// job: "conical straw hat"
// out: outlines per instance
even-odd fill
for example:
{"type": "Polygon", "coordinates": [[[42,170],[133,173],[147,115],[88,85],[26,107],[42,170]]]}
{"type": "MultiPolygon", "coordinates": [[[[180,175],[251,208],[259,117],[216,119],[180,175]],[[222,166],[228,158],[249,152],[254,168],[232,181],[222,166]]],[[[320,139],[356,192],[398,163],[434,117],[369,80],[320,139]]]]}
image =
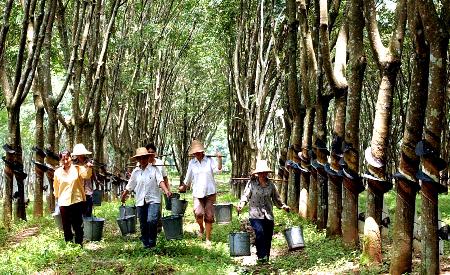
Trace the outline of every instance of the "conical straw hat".
{"type": "Polygon", "coordinates": [[[271,169],[268,167],[267,160],[257,160],[256,167],[252,174],[255,174],[263,172],[272,173],[271,169]]]}
{"type": "Polygon", "coordinates": [[[203,152],[205,151],[204,148],[203,144],[199,141],[197,140],[193,140],[190,147],[189,154],[191,154],[191,155],[198,152],[203,152]]]}
{"type": "Polygon", "coordinates": [[[145,147],[140,147],[136,149],[136,154],[129,159],[134,159],[141,156],[146,156],[150,155],[145,147]]]}
{"type": "Polygon", "coordinates": [[[76,144],[73,149],[72,155],[74,155],[78,156],[83,155],[92,154],[92,152],[88,151],[84,145],[85,144],[80,143],[78,144],[76,144]]]}

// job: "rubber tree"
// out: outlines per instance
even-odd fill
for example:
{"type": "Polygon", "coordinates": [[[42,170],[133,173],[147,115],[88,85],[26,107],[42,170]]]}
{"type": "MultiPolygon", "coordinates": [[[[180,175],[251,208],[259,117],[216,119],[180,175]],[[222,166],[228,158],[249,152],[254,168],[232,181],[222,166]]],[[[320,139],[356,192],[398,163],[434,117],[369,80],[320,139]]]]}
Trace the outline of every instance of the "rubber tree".
{"type": "MultiPolygon", "coordinates": [[[[287,85],[287,96],[289,112],[292,118],[291,121],[289,143],[298,147],[300,146],[301,140],[302,118],[302,108],[300,99],[302,94],[299,89],[297,73],[298,74],[297,64],[298,50],[298,38],[297,38],[299,22],[297,18],[297,5],[295,0],[290,0],[286,2],[286,13],[288,21],[288,38],[287,56],[288,60],[287,85]]],[[[298,175],[296,176],[292,167],[287,167],[289,174],[287,188],[288,186],[288,205],[297,213],[299,209],[298,200],[299,192],[298,179],[298,175]]],[[[287,155],[288,159],[293,159],[295,155],[293,147],[288,149],[287,155]]]]}
{"type": "MultiPolygon", "coordinates": [[[[342,235],[341,226],[342,196],[342,178],[338,172],[340,169],[339,161],[342,154],[342,142],[344,138],[345,126],[345,113],[348,83],[345,75],[347,58],[347,54],[348,26],[347,22],[343,22],[337,37],[334,70],[333,68],[329,35],[330,26],[329,23],[329,11],[327,1],[320,0],[320,36],[321,42],[320,48],[323,58],[323,66],[325,74],[335,99],[335,116],[333,128],[333,135],[331,155],[331,162],[327,170],[329,175],[328,184],[328,206],[327,231],[327,236],[337,236],[342,235]]],[[[339,3],[336,8],[339,9],[339,3]]]]}
{"type": "Polygon", "coordinates": [[[244,117],[242,118],[247,125],[246,127],[250,149],[252,165],[254,167],[256,160],[262,158],[269,126],[275,113],[280,92],[281,73],[282,74],[280,57],[279,57],[284,40],[282,25],[275,12],[275,3],[262,0],[257,3],[241,2],[236,28],[237,30],[232,59],[233,73],[233,89],[237,97],[237,103],[244,109],[244,117]]]}
{"type": "Polygon", "coordinates": [[[438,219],[438,193],[442,193],[447,191],[447,186],[443,186],[440,182],[440,177],[439,172],[447,166],[443,160],[439,158],[441,146],[441,140],[443,125],[444,110],[446,95],[446,90],[448,83],[447,67],[449,35],[448,31],[450,26],[450,1],[443,1],[440,14],[433,1],[421,0],[417,2],[419,12],[425,32],[425,39],[428,43],[430,50],[429,70],[428,79],[428,98],[425,117],[424,142],[429,148],[425,154],[422,151],[421,158],[421,170],[424,175],[421,179],[421,186],[422,204],[421,208],[422,218],[422,259],[421,274],[439,274],[439,252],[437,231],[438,219]]]}
{"type": "MultiPolygon", "coordinates": [[[[392,113],[393,95],[397,74],[400,68],[401,58],[406,21],[406,0],[398,1],[395,12],[395,22],[388,47],[384,46],[380,35],[376,18],[376,11],[375,0],[364,1],[364,12],[369,39],[373,55],[381,75],[381,81],[379,87],[374,123],[371,141],[371,146],[365,151],[365,159],[368,163],[368,178],[366,219],[372,217],[377,224],[381,224],[383,204],[383,195],[392,188],[392,183],[388,180],[386,172],[387,156],[387,149],[389,145],[389,134],[391,123],[392,113]]],[[[369,246],[365,246],[363,253],[369,256],[375,262],[381,261],[381,257],[373,257],[376,255],[381,255],[381,245],[373,250],[365,250],[369,246]]]]}
{"type": "Polygon", "coordinates": [[[419,169],[420,160],[415,151],[416,144],[421,140],[422,136],[427,102],[429,59],[429,47],[425,40],[424,29],[416,1],[408,1],[408,24],[414,51],[413,53],[409,103],[406,121],[406,125],[403,136],[398,171],[395,175],[396,181],[396,203],[395,220],[393,231],[392,259],[390,267],[390,274],[399,274],[410,273],[412,270],[413,232],[414,226],[415,204],[416,195],[420,187],[416,175],[419,169]]]}
{"type": "Polygon", "coordinates": [[[348,48],[350,53],[349,58],[349,83],[347,101],[344,149],[343,185],[342,196],[342,234],[343,242],[350,247],[357,247],[359,243],[358,226],[358,194],[365,189],[359,176],[359,150],[360,146],[359,129],[361,106],[361,95],[363,84],[365,70],[367,63],[363,45],[363,31],[364,27],[363,4],[363,0],[352,0],[349,4],[348,16],[349,36],[348,48]]]}
{"type": "Polygon", "coordinates": [[[20,128],[20,112],[21,106],[30,91],[38,62],[44,37],[45,37],[45,30],[49,20],[50,15],[48,2],[44,0],[42,1],[27,1],[22,4],[22,20],[20,28],[20,35],[17,54],[14,59],[16,63],[14,69],[7,62],[8,58],[5,58],[5,46],[8,39],[8,32],[10,25],[12,7],[14,1],[10,1],[6,2],[4,11],[3,20],[0,26],[0,82],[4,94],[6,106],[8,114],[8,144],[4,147],[6,152],[4,174],[5,172],[5,182],[3,208],[3,220],[5,228],[10,228],[12,212],[13,182],[13,177],[16,179],[18,188],[17,203],[18,205],[16,215],[18,219],[26,220],[24,182],[23,182],[27,175],[23,170],[21,133],[20,128]],[[33,24],[33,29],[29,31],[29,24],[33,24]]]}

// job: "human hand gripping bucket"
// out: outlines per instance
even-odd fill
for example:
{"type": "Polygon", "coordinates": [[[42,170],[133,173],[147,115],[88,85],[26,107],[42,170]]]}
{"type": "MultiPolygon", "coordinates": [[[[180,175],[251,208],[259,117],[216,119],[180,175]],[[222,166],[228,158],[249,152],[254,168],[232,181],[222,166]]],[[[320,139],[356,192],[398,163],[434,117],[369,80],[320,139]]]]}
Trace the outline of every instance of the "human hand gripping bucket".
{"type": "Polygon", "coordinates": [[[172,215],[184,215],[186,209],[188,204],[187,200],[185,198],[181,199],[179,197],[174,197],[172,196],[170,200],[171,200],[171,211],[172,215]]]}

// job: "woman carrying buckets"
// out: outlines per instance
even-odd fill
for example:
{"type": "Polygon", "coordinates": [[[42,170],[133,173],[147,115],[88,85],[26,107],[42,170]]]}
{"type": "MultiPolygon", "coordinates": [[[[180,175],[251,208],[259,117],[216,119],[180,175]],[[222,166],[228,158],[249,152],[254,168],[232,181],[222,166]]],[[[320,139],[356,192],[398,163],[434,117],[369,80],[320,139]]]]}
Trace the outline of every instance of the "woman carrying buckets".
{"type": "MultiPolygon", "coordinates": [[[[84,187],[86,198],[84,213],[83,213],[85,217],[90,217],[92,216],[93,206],[93,196],[92,198],[93,192],[93,176],[86,179],[84,179],[84,187]]],[[[88,162],[89,162],[87,157],[85,156],[90,154],[91,156],[92,152],[88,151],[85,146],[81,143],[80,144],[76,144],[73,149],[72,156],[73,162],[77,165],[84,165],[88,162]]]]}
{"type": "Polygon", "coordinates": [[[199,237],[202,238],[205,230],[206,232],[206,245],[210,246],[211,242],[212,225],[214,222],[214,204],[216,201],[216,183],[214,179],[214,172],[222,171],[222,157],[219,151],[217,155],[218,162],[217,167],[214,160],[210,157],[205,156],[203,144],[197,140],[193,140],[188,154],[195,156],[190,160],[184,182],[179,188],[179,192],[186,192],[187,186],[192,184],[192,192],[194,199],[194,213],[200,228],[199,237]]]}
{"type": "Polygon", "coordinates": [[[257,251],[258,263],[264,263],[269,261],[270,252],[274,226],[273,204],[289,213],[290,208],[283,203],[277,190],[273,182],[268,179],[268,173],[272,173],[265,160],[258,160],[256,164],[256,168],[251,175],[256,175],[247,184],[237,208],[238,213],[240,213],[243,207],[249,202],[249,218],[251,225],[255,232],[256,238],[255,242],[257,251]]]}
{"type": "Polygon", "coordinates": [[[171,193],[168,189],[158,168],[149,164],[149,156],[150,154],[145,147],[136,148],[136,154],[131,159],[139,161],[139,166],[134,169],[126,186],[121,198],[122,202],[125,202],[129,193],[134,190],[136,194],[136,205],[139,218],[141,234],[141,240],[145,248],[151,248],[156,246],[157,230],[157,224],[160,213],[161,193],[159,187],[163,190],[166,195],[170,197],[171,193]]]}
{"type": "Polygon", "coordinates": [[[73,241],[74,233],[73,235],[72,228],[74,229],[75,235],[75,243],[82,245],[83,240],[83,220],[82,216],[84,208],[84,203],[86,199],[84,187],[84,179],[90,179],[92,172],[92,163],[89,162],[84,165],[72,165],[71,151],[65,150],[59,154],[61,166],[55,171],[53,184],[54,188],[54,195],[60,210],[63,227],[64,237],[66,242],[73,241]]]}

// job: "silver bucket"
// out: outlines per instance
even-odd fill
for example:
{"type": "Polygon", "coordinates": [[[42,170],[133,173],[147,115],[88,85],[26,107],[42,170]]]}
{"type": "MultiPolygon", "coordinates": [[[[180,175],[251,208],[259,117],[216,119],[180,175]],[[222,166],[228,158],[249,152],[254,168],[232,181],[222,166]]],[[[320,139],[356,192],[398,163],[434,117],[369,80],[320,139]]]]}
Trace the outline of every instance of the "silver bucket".
{"type": "Polygon", "coordinates": [[[168,240],[177,239],[182,239],[183,237],[183,223],[182,216],[180,215],[172,215],[170,216],[162,217],[161,219],[166,239],[168,240]]]}
{"type": "Polygon", "coordinates": [[[215,208],[215,219],[216,223],[221,224],[227,224],[231,222],[232,218],[232,204],[230,203],[220,203],[218,204],[214,204],[215,208]]]}
{"type": "Polygon", "coordinates": [[[102,239],[104,223],[105,219],[101,218],[92,217],[88,217],[83,219],[84,233],[84,238],[90,241],[99,241],[102,239]]]}
{"type": "Polygon", "coordinates": [[[297,250],[305,247],[302,229],[300,226],[295,226],[297,227],[292,227],[284,230],[283,233],[288,245],[288,250],[293,251],[293,250],[297,250]]]}
{"type": "Polygon", "coordinates": [[[230,256],[249,256],[251,255],[250,248],[250,238],[249,233],[245,232],[234,232],[236,233],[231,233],[229,234],[229,238],[230,256]]]}
{"type": "Polygon", "coordinates": [[[165,205],[165,209],[168,210],[172,210],[172,206],[171,201],[172,198],[176,198],[178,199],[180,198],[180,194],[178,193],[172,193],[171,197],[168,197],[168,196],[164,194],[163,197],[164,195],[165,205]]]}
{"type": "Polygon", "coordinates": [[[188,203],[185,199],[181,200],[177,198],[171,198],[171,211],[172,215],[184,215],[185,211],[187,207],[188,203]]]}
{"type": "Polygon", "coordinates": [[[136,231],[136,220],[135,215],[129,215],[122,218],[118,218],[117,221],[119,227],[121,232],[122,236],[124,236],[128,234],[135,233],[136,231]]]}
{"type": "Polygon", "coordinates": [[[131,206],[121,205],[119,208],[119,216],[122,220],[123,219],[127,216],[134,216],[135,222],[136,224],[137,220],[137,211],[136,206],[131,206]]]}

